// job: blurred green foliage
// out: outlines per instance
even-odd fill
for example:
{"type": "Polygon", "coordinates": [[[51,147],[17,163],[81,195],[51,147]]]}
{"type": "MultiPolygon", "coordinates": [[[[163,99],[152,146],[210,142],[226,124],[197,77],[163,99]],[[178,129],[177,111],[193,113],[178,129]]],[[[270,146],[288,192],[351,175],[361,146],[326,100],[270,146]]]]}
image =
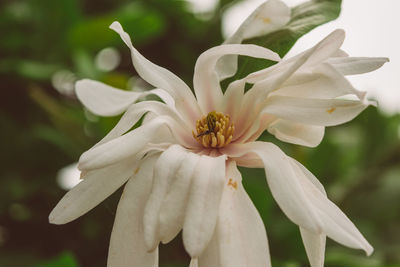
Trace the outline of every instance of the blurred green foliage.
{"type": "MultiPolygon", "coordinates": [[[[201,17],[193,14],[184,1],[168,0],[107,1],[103,0],[3,0],[0,4],[0,27],[2,31],[0,42],[0,117],[2,148],[1,158],[0,203],[0,267],[36,266],[40,267],[105,266],[109,239],[117,203],[121,191],[117,192],[85,216],[61,227],[49,224],[47,220],[48,214],[65,192],[56,182],[57,172],[65,166],[77,161],[81,153],[90,147],[110,130],[119,118],[99,118],[85,111],[73,95],[61,93],[54,89],[54,74],[60,71],[70,71],[75,79],[92,78],[126,89],[134,74],[128,50],[116,34],[107,29],[112,21],[119,20],[131,35],[135,46],[149,59],[179,75],[190,85],[195,61],[201,52],[222,42],[220,28],[221,12],[236,1],[221,0],[214,12],[201,17]],[[94,64],[97,53],[105,47],[115,47],[120,51],[122,60],[117,69],[110,72],[103,71],[94,64]]],[[[399,115],[387,116],[371,106],[351,123],[327,129],[325,139],[318,148],[311,149],[282,143],[265,133],[261,139],[272,141],[311,170],[326,187],[329,196],[354,222],[375,248],[375,253],[368,258],[360,252],[349,249],[328,240],[326,267],[343,266],[399,267],[400,257],[400,162],[399,115]]],[[[263,169],[242,169],[245,186],[264,220],[269,237],[273,266],[308,266],[298,229],[282,213],[274,202],[266,184],[263,169]]],[[[188,266],[188,257],[184,251],[180,237],[161,248],[160,257],[161,266],[188,266]]],[[[335,18],[337,11],[333,10],[330,19],[335,18]]]]}

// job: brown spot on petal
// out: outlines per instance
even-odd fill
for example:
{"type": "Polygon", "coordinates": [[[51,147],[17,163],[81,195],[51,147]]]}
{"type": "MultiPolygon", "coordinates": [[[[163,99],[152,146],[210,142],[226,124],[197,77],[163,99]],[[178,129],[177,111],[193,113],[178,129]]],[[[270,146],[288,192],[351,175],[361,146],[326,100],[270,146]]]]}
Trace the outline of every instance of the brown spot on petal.
{"type": "Polygon", "coordinates": [[[331,107],[331,108],[326,110],[326,112],[330,114],[332,113],[337,109],[335,107],[331,107]]]}
{"type": "Polygon", "coordinates": [[[233,187],[231,188],[237,189],[237,183],[235,180],[234,182],[232,178],[229,178],[228,184],[226,185],[233,187]]]}
{"type": "Polygon", "coordinates": [[[261,20],[266,24],[270,24],[271,23],[271,19],[268,17],[264,18],[261,20]]]}
{"type": "Polygon", "coordinates": [[[135,175],[139,172],[140,168],[141,167],[137,167],[134,172],[134,176],[135,175]]]}

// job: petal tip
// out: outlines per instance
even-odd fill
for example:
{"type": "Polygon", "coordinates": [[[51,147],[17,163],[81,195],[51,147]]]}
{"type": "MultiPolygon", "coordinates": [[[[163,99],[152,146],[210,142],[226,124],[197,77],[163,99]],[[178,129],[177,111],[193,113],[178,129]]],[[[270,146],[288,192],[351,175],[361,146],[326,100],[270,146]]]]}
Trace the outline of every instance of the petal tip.
{"type": "Polygon", "coordinates": [[[368,242],[366,246],[363,250],[365,251],[365,252],[367,256],[371,256],[374,251],[374,249],[368,242]]]}
{"type": "Polygon", "coordinates": [[[54,211],[56,210],[54,208],[53,210],[50,214],[48,218],[48,220],[50,224],[59,225],[64,224],[64,222],[63,222],[58,218],[61,217],[56,215],[54,211]]]}
{"type": "Polygon", "coordinates": [[[117,21],[115,21],[111,24],[110,24],[109,28],[117,32],[122,30],[122,25],[117,21]]]}

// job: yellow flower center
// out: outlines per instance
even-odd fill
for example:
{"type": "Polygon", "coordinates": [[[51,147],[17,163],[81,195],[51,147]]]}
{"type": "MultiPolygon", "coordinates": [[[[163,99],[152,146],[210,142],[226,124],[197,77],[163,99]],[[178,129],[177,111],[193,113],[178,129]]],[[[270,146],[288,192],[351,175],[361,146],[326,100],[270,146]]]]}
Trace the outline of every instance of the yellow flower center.
{"type": "Polygon", "coordinates": [[[225,146],[229,144],[232,140],[234,131],[234,127],[233,123],[230,123],[230,117],[220,112],[213,111],[204,116],[196,122],[196,127],[197,135],[193,130],[192,133],[194,138],[202,145],[207,148],[220,148],[225,146]]]}

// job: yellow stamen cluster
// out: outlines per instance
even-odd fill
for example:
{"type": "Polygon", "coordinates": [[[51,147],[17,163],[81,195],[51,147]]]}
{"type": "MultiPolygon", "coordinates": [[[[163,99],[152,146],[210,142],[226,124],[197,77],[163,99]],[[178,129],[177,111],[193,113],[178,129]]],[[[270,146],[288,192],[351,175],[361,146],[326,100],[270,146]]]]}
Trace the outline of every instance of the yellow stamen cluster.
{"type": "Polygon", "coordinates": [[[230,117],[220,112],[211,111],[207,116],[204,116],[196,122],[196,127],[197,135],[193,130],[192,133],[194,138],[202,145],[207,148],[221,148],[229,144],[232,140],[234,131],[234,127],[233,123],[230,123],[230,117]]]}

